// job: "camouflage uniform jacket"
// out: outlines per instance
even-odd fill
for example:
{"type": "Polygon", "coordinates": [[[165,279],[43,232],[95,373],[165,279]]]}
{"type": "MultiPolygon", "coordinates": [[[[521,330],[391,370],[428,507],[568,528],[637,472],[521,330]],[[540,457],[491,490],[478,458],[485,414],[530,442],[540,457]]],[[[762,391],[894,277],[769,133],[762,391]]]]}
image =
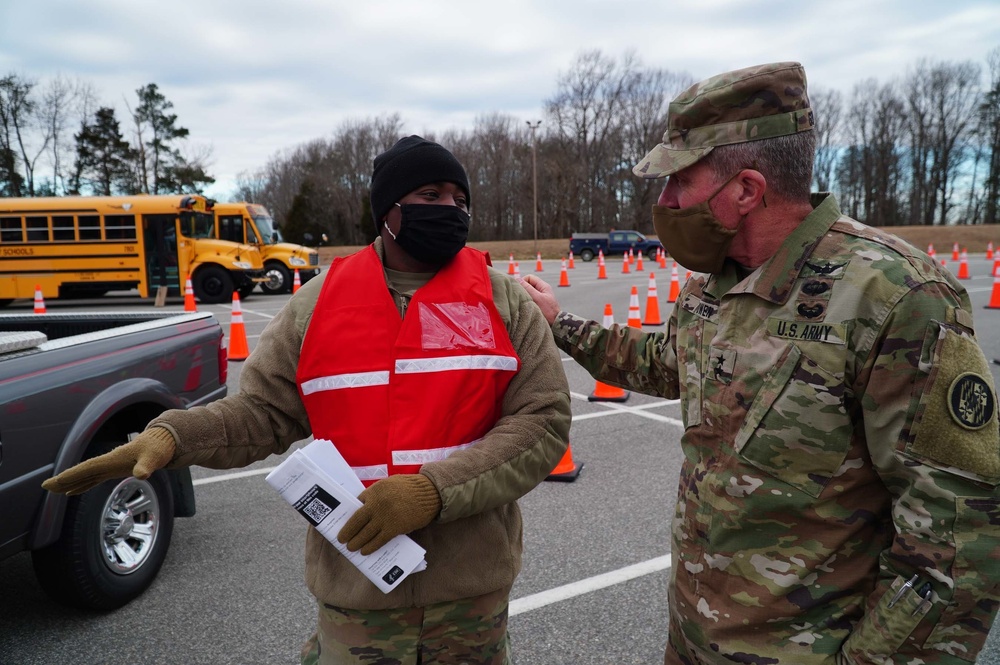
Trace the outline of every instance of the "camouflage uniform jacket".
{"type": "MultiPolygon", "coordinates": [[[[389,594],[383,594],[312,527],[308,528],[306,551],[306,582],[311,592],[323,603],[347,609],[372,610],[422,606],[474,597],[510,588],[521,566],[521,514],[516,500],[542,481],[566,451],[571,417],[566,377],[548,325],[523,288],[503,274],[489,270],[495,304],[522,363],[504,394],[500,421],[474,446],[455,452],[444,460],[422,465],[420,472],[429,477],[441,495],[442,509],[437,521],[409,535],[427,550],[427,570],[409,577],[389,594]]],[[[168,411],[150,424],[169,428],[178,442],[172,467],[198,465],[214,468],[236,468],[287,450],[291,444],[310,436],[310,425],[297,388],[296,371],[301,344],[326,276],[325,272],[302,287],[268,325],[240,373],[240,392],[200,408],[168,411]]],[[[401,311],[408,300],[390,288],[401,311]]],[[[381,239],[375,240],[376,252],[383,257],[381,239]]],[[[367,325],[367,321],[352,321],[346,325],[367,325]]]]}
{"type": "Polygon", "coordinates": [[[973,663],[997,612],[1000,575],[1000,441],[992,377],[974,335],[968,296],[958,283],[923,254],[898,239],[841,215],[833,196],[814,200],[814,209],[768,261],[741,282],[731,262],[721,274],[690,280],[679,296],[665,332],[651,333],[616,325],[611,330],[561,311],[553,325],[557,342],[600,381],[681,401],[684,456],[672,533],[668,663],[973,663]]]}

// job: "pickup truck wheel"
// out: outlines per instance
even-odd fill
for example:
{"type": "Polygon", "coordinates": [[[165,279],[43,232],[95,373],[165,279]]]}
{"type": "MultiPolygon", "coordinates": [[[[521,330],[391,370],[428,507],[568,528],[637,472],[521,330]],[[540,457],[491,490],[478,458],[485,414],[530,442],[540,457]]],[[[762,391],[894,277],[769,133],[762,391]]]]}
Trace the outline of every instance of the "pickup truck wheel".
{"type": "Polygon", "coordinates": [[[231,301],[234,288],[232,277],[227,270],[215,265],[204,265],[195,273],[192,284],[195,296],[202,302],[208,304],[217,304],[231,301]]]}
{"type": "Polygon", "coordinates": [[[264,293],[273,295],[285,293],[289,292],[292,284],[292,278],[291,273],[288,268],[279,263],[270,263],[265,265],[265,274],[267,281],[262,283],[261,287],[264,293]]]}
{"type": "Polygon", "coordinates": [[[165,559],[172,535],[174,509],[173,498],[166,473],[160,470],[146,480],[131,478],[108,481],[81,495],[70,498],[60,539],[51,546],[32,552],[34,570],[41,586],[54,599],[65,604],[86,609],[109,610],[123,606],[141,594],[152,582],[165,559]]]}
{"type": "Polygon", "coordinates": [[[583,261],[588,262],[592,261],[594,257],[594,252],[590,249],[584,249],[580,251],[580,256],[583,261]]]}

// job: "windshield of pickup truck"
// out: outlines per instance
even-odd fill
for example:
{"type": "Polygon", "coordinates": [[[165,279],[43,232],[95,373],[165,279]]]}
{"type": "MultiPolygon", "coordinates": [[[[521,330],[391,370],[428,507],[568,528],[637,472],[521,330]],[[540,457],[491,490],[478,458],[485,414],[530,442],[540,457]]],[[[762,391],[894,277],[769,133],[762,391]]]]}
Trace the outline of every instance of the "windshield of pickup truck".
{"type": "Polygon", "coordinates": [[[185,211],[180,214],[182,234],[186,237],[191,238],[212,238],[214,235],[214,230],[215,222],[213,213],[191,212],[185,211]]]}

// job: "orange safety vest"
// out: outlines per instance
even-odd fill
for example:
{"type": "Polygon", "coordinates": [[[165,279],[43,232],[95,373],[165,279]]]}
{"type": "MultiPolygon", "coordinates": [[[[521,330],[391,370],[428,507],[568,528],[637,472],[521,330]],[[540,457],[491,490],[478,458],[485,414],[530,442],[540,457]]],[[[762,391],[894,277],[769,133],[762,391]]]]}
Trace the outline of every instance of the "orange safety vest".
{"type": "Polygon", "coordinates": [[[382,265],[373,247],[333,262],[305,334],[297,372],[297,382],[315,439],[330,439],[366,486],[391,474],[417,472],[422,464],[441,459],[480,440],[500,418],[505,390],[521,364],[495,305],[484,254],[471,248],[465,248],[413,296],[402,319],[386,284],[382,265]]]}

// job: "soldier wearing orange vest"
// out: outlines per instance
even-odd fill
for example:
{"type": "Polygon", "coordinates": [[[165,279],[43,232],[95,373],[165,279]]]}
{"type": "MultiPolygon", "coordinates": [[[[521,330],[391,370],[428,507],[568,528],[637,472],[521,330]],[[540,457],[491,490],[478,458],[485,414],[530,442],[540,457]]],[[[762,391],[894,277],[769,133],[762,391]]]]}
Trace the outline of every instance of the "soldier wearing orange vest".
{"type": "Polygon", "coordinates": [[[511,662],[506,623],[509,592],[521,565],[521,514],[516,500],[546,478],[567,449],[570,414],[568,384],[547,322],[520,285],[488,266],[484,254],[467,247],[470,189],[464,168],[445,147],[412,135],[375,158],[371,189],[372,213],[381,237],[357,254],[335,260],[329,271],[302,287],[265,330],[241,373],[240,393],[203,407],[166,412],[130,443],[70,469],[45,482],[46,489],[79,494],[106,479],[131,475],[143,477],[164,466],[240,467],[286,449],[303,438],[331,439],[368,489],[359,496],[363,503],[337,536],[351,550],[372,553],[397,535],[408,534],[426,550],[427,570],[411,575],[384,595],[311,526],[307,534],[306,583],[319,602],[318,631],[303,649],[303,663],[336,664],[379,662],[504,665],[511,662]]]}

